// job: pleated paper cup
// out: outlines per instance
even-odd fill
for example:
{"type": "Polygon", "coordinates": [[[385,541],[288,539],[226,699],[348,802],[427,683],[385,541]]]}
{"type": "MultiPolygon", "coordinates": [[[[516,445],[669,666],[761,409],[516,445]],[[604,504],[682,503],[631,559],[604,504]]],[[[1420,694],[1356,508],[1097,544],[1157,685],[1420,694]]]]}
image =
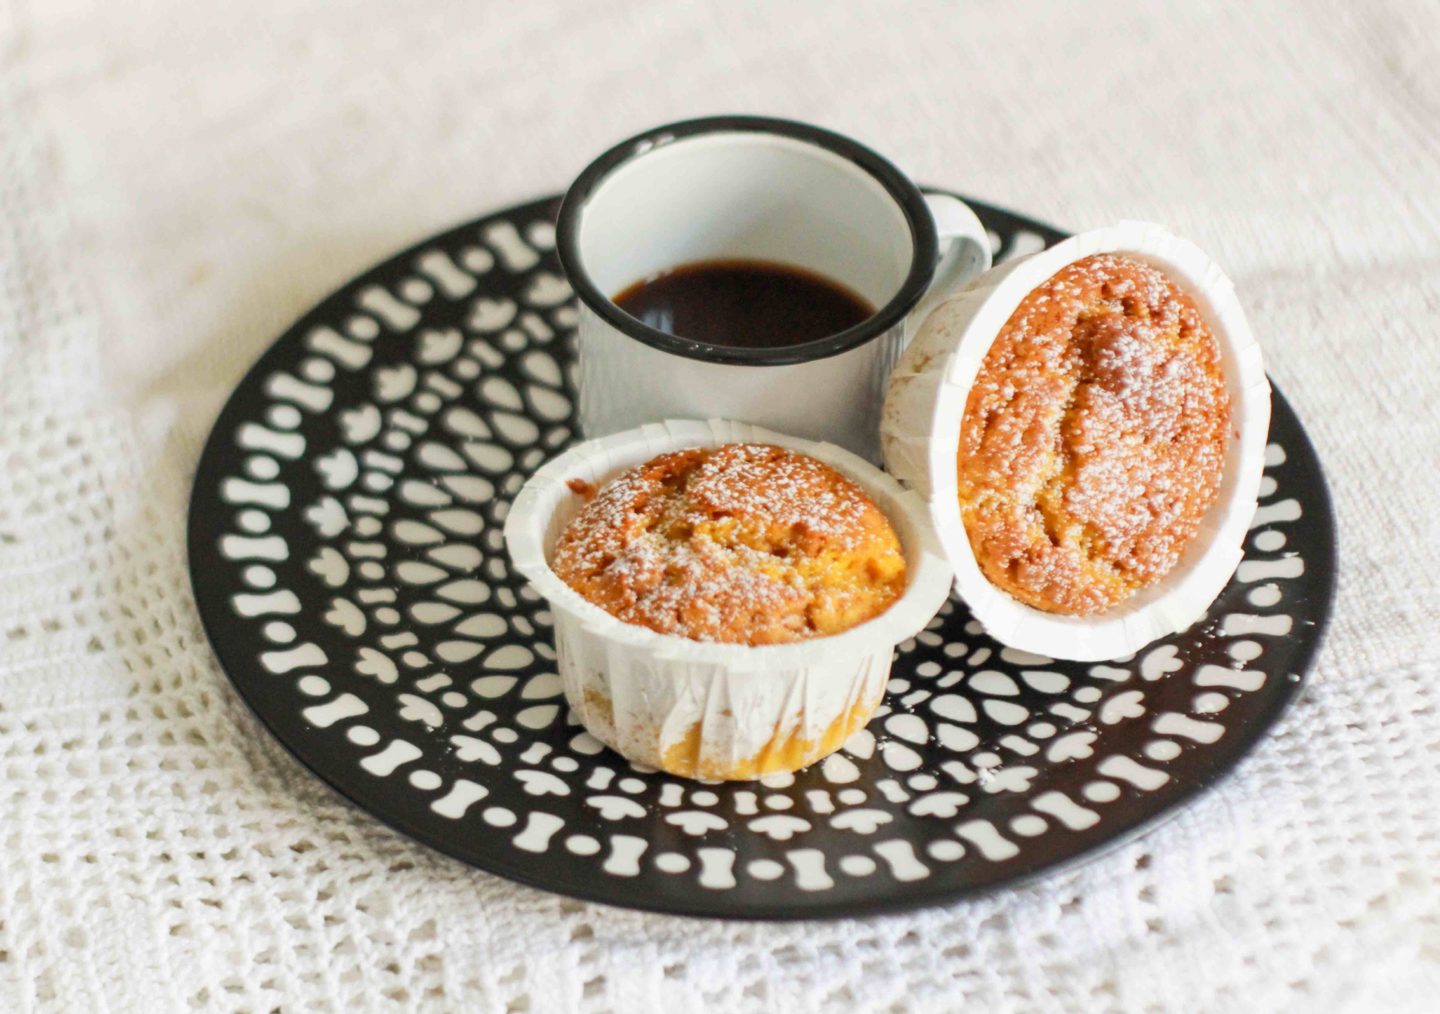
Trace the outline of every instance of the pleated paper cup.
{"type": "Polygon", "coordinates": [[[553,616],[559,670],[567,701],[589,732],[633,762],[679,775],[709,779],[750,779],[807,766],[832,752],[869,720],[883,696],[895,645],[920,632],[947,597],[952,577],[920,498],[859,457],[834,445],[803,440],[738,422],[670,420],[582,443],[539,469],[516,496],[506,520],[505,539],[514,566],[548,602],[553,616]],[[580,596],[556,575],[548,562],[561,532],[584,503],[568,484],[575,479],[599,487],[623,472],[666,452],[740,442],[770,444],[805,453],[831,466],[861,487],[887,516],[900,539],[907,564],[907,588],[884,614],[836,635],[783,644],[753,646],[696,641],[623,622],[580,596]]]}
{"type": "Polygon", "coordinates": [[[1189,627],[1204,615],[1240,563],[1244,537],[1255,511],[1269,425],[1270,393],[1259,350],[1230,280],[1196,245],[1152,224],[1130,221],[1080,234],[1043,251],[1005,263],[984,274],[930,315],[891,375],[882,416],[882,447],[888,471],[925,498],[930,516],[954,572],[957,592],[993,638],[1011,647],[1054,658],[1095,661],[1125,657],[1153,641],[1189,627]],[[1049,613],[1023,604],[989,581],[978,566],[960,515],[957,486],[957,458],[962,420],[970,388],[993,341],[1025,296],[1070,263],[1101,252],[1127,255],[1159,268],[1192,298],[1219,345],[1225,383],[1231,399],[1231,430],[1218,497],[1179,562],[1166,577],[1096,617],[1078,617],[1049,613]]]}

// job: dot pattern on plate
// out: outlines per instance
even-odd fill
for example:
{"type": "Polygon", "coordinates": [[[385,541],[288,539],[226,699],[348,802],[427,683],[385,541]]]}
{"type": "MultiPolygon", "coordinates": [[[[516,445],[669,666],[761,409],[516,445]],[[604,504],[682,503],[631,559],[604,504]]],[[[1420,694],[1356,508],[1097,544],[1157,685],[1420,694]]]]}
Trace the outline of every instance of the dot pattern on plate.
{"type": "MultiPolygon", "coordinates": [[[[756,784],[704,785],[632,768],[581,731],[566,705],[544,604],[511,573],[500,536],[508,500],[533,468],[575,440],[574,304],[551,246],[554,201],[519,207],[435,238],[354,281],[286,332],[244,381],[217,422],[197,476],[190,535],[196,598],[221,662],[263,720],[304,762],[365,808],[479,867],[596,900],[704,914],[842,914],[950,898],[1038,872],[1149,822],[1197,789],[1199,773],[1232,764],[1297,688],[1289,677],[1305,670],[1331,595],[1331,531],[1323,484],[1305,436],[1278,394],[1263,497],[1240,570],[1205,621],[1126,660],[1095,665],[1056,662],[996,645],[954,600],[897,656],[884,714],[824,764],[756,784]]],[[[1044,246],[1061,234],[980,205],[1000,259],[1044,246]]]]}

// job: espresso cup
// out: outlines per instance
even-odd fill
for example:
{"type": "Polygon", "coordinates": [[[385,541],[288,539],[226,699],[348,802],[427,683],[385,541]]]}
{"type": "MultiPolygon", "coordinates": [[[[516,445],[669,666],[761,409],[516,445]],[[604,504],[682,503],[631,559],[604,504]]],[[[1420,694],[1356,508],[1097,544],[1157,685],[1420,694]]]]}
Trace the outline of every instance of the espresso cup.
{"type": "Polygon", "coordinates": [[[804,438],[833,442],[872,460],[879,459],[879,420],[886,380],[914,328],[944,295],[991,266],[987,232],[971,210],[952,194],[924,193],[888,160],[849,138],[799,122],[726,115],[657,127],[613,147],[585,168],[564,197],[557,224],[557,250],[579,302],[578,349],[579,421],[586,438],[600,437],[664,418],[733,418],[804,438]],[[755,260],[797,267],[836,282],[878,308],[868,319],[838,333],[800,344],[758,348],[706,343],[656,330],[618,307],[611,298],[636,282],[683,265],[716,260],[755,260]]]}

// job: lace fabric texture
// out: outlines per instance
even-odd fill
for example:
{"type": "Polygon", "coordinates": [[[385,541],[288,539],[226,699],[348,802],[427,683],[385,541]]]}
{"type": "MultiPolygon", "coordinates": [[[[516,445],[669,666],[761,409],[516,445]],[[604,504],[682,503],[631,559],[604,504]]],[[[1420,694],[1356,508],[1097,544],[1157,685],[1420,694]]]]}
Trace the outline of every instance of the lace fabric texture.
{"type": "Polygon", "coordinates": [[[0,815],[0,1008],[7,1010],[867,1010],[1423,1010],[1440,985],[1440,495],[1435,312],[1440,303],[1440,144],[1433,129],[1440,83],[1427,43],[1440,29],[1434,5],[1262,2],[1148,6],[787,5],[785,30],[730,5],[651,8],[608,0],[585,6],[438,3],[406,11],[371,0],[344,12],[319,2],[222,6],[0,0],[0,815]],[[1084,867],[978,901],[901,916],[803,925],[736,924],[658,917],[571,902],[475,872],[404,840],[315,782],[250,717],[211,657],[188,589],[183,534],[190,475],[215,412],[255,355],[308,305],[386,253],[460,218],[555,189],[614,138],[656,122],[723,109],[759,110],[815,120],[862,137],[926,178],[1078,228],[1130,216],[1165,222],[1210,250],[1236,280],[1277,380],[1301,412],[1328,470],[1340,528],[1340,591],[1330,635],[1299,703],[1236,774],[1165,827],[1084,867]]]}

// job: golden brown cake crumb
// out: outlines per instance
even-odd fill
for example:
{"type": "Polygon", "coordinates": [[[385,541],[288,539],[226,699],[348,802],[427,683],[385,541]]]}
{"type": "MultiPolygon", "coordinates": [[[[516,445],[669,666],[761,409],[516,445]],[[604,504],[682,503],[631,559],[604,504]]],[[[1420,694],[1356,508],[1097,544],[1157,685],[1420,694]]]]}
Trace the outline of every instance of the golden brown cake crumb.
{"type": "Polygon", "coordinates": [[[1024,603],[1049,612],[1084,615],[1099,613],[1160,579],[1173,568],[1217,496],[1224,462],[1230,407],[1217,344],[1191,299],[1157,268],[1125,256],[1103,254],[1084,258],[1062,269],[1025,297],[997,336],[968,395],[958,453],[958,491],[962,518],[978,563],[988,579],[1024,603]]]}
{"type": "Polygon", "coordinates": [[[899,540],[888,518],[858,486],[829,466],[807,455],[766,444],[730,444],[712,449],[690,449],[662,455],[607,482],[567,525],[556,545],[552,568],[577,593],[625,622],[699,640],[757,645],[787,642],[838,633],[883,613],[904,591],[906,566],[899,540]]]}

